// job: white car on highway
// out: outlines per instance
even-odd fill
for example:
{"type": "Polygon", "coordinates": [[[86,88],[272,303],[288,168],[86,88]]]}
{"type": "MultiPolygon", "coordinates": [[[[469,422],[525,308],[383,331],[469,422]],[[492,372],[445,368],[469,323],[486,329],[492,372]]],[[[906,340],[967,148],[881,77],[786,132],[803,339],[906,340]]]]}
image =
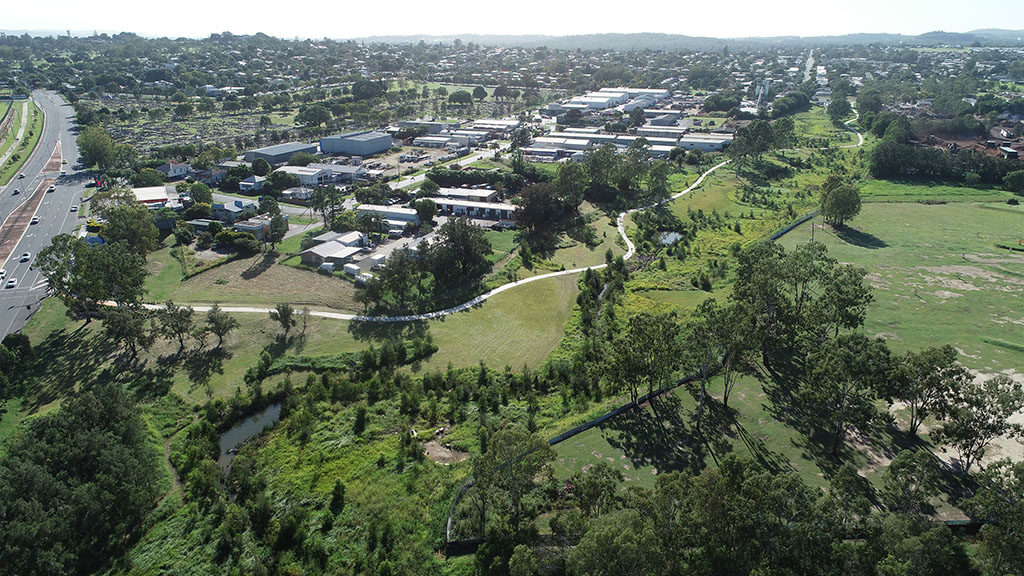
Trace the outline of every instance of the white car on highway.
{"type": "Polygon", "coordinates": [[[31,253],[29,252],[24,252],[20,258],[20,262],[28,262],[31,258],[31,253]]]}
{"type": "Polygon", "coordinates": [[[7,272],[6,269],[4,269],[0,268],[0,280],[3,280],[6,276],[7,272]]]}
{"type": "Polygon", "coordinates": [[[15,288],[17,285],[17,278],[12,278],[6,283],[5,288],[11,289],[9,288],[15,288]]]}
{"type": "Polygon", "coordinates": [[[30,222],[31,226],[32,225],[38,224],[39,220],[39,218],[37,217],[33,217],[30,222]]]}

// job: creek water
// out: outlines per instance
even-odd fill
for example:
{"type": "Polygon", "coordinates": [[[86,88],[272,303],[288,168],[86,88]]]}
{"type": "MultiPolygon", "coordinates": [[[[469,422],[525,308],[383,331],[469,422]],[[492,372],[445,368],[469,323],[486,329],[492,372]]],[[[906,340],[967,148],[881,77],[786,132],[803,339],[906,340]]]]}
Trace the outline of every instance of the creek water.
{"type": "Polygon", "coordinates": [[[222,434],[219,441],[220,453],[218,460],[218,465],[225,474],[230,470],[231,464],[237,453],[237,449],[246,441],[280,420],[281,406],[280,402],[270,405],[262,411],[247,418],[243,421],[222,434]]]}

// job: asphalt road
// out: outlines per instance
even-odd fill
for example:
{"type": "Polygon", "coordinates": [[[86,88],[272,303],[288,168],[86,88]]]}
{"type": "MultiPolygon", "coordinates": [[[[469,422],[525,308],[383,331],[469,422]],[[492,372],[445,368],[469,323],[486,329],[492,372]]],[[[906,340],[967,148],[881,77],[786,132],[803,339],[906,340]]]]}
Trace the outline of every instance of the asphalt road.
{"type": "Polygon", "coordinates": [[[45,115],[43,134],[35,151],[21,171],[26,177],[22,179],[16,178],[0,190],[0,221],[4,221],[20,205],[29,199],[32,193],[43,180],[56,178],[56,190],[51,193],[43,192],[44,196],[35,214],[39,219],[39,223],[29,226],[8,259],[0,265],[7,272],[6,277],[0,284],[0,337],[21,330],[46,294],[45,280],[33,266],[35,256],[50,243],[51,238],[61,233],[72,233],[78,222],[78,213],[70,212],[72,205],[79,205],[88,175],[73,169],[78,156],[74,132],[73,109],[54,92],[36,91],[33,96],[45,115]],[[45,173],[46,164],[59,141],[66,164],[45,173]],[[20,256],[26,252],[32,253],[32,260],[20,263],[20,256]],[[17,288],[5,288],[8,279],[17,278],[17,288]],[[13,189],[19,189],[21,193],[13,196],[13,189]],[[67,172],[66,176],[60,176],[61,168],[67,172]]]}

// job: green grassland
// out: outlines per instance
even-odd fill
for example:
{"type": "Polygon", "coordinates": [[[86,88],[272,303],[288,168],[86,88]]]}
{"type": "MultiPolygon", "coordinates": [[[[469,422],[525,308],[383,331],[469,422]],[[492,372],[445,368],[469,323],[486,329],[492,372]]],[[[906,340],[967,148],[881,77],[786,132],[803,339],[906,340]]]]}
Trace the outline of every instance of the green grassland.
{"type": "Polygon", "coordinates": [[[857,137],[853,132],[833,125],[824,108],[819,106],[812,106],[810,110],[793,115],[795,133],[802,139],[822,139],[827,140],[829,146],[857,144],[857,137]]]}
{"type": "MultiPolygon", "coordinates": [[[[14,143],[16,139],[19,128],[24,120],[21,114],[22,102],[14,102],[10,110],[13,118],[10,129],[0,143],[0,156],[7,152],[14,143]]],[[[0,106],[0,110],[6,110],[6,106],[0,106]]]]}
{"type": "MultiPolygon", "coordinates": [[[[896,351],[950,343],[961,351],[961,363],[982,371],[1014,370],[1024,373],[1024,358],[1019,351],[992,342],[1024,344],[1024,315],[1019,304],[1024,298],[1024,254],[997,249],[995,243],[1016,244],[1024,234],[1024,209],[1003,204],[956,203],[936,205],[914,204],[867,204],[848,230],[837,233],[830,228],[817,228],[815,238],[825,244],[834,258],[867,268],[876,299],[869,312],[866,331],[886,337],[896,351]]],[[[809,239],[810,225],[792,231],[778,241],[788,249],[809,239]]]]}
{"type": "MultiPolygon", "coordinates": [[[[730,453],[756,461],[772,472],[794,471],[810,486],[827,487],[829,477],[841,464],[849,462],[878,489],[882,484],[882,472],[900,449],[936,450],[926,433],[913,440],[903,432],[906,422],[896,419],[901,428],[891,425],[882,426],[866,435],[851,435],[841,448],[839,460],[831,457],[828,438],[806,431],[797,416],[785,409],[786,385],[763,374],[741,376],[731,397],[728,410],[721,405],[721,378],[714,378],[707,389],[715,401],[706,404],[700,431],[696,429],[697,388],[682,386],[637,410],[630,411],[556,445],[555,474],[561,480],[602,460],[619,469],[624,478],[623,489],[630,486],[653,487],[657,474],[675,471],[697,472],[716,463],[730,453]]],[[[939,518],[962,518],[962,514],[949,504],[949,494],[942,494],[935,504],[939,518]]]]}
{"type": "Polygon", "coordinates": [[[957,186],[940,183],[904,182],[897,182],[882,180],[867,180],[859,186],[863,202],[982,202],[1003,201],[1010,197],[1009,193],[998,189],[976,188],[965,186],[957,186]]]}
{"type": "MultiPolygon", "coordinates": [[[[31,101],[28,106],[30,123],[25,128],[22,140],[16,147],[16,151],[0,168],[0,185],[6,185],[22,168],[35,149],[42,135],[44,120],[44,116],[40,109],[31,101]],[[15,155],[19,156],[18,160],[14,160],[15,155]]],[[[15,105],[18,109],[18,114],[21,114],[20,103],[16,101],[15,105]]]]}

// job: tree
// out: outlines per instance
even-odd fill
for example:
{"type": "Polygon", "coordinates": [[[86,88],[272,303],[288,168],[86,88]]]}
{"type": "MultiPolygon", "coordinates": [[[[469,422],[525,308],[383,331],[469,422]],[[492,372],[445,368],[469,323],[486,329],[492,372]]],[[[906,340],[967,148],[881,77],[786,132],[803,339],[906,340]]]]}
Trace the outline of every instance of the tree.
{"type": "Polygon", "coordinates": [[[821,193],[821,212],[826,221],[836,227],[842,227],[846,221],[853,219],[861,211],[861,198],[859,190],[854,186],[847,184],[843,184],[832,187],[823,185],[821,193]]]}
{"type": "Polygon", "coordinates": [[[275,250],[276,244],[284,240],[287,230],[286,222],[283,216],[279,213],[271,217],[270,226],[270,232],[266,239],[266,241],[270,244],[271,250],[275,250]]]}
{"type": "Polygon", "coordinates": [[[643,108],[637,107],[629,112],[629,125],[632,127],[638,127],[644,125],[646,120],[643,108]]]}
{"type": "Polygon", "coordinates": [[[598,518],[586,532],[576,548],[570,553],[567,567],[570,574],[585,576],[644,576],[661,574],[664,566],[658,540],[649,524],[637,510],[622,510],[598,518]]]}
{"type": "Polygon", "coordinates": [[[270,173],[272,168],[267,160],[263,158],[256,158],[252,164],[252,174],[259,176],[265,176],[270,173]]]}
{"type": "Polygon", "coordinates": [[[556,227],[556,220],[562,209],[558,188],[554,185],[547,183],[536,183],[524,188],[518,200],[520,206],[515,212],[517,226],[532,236],[541,236],[553,232],[556,227]]]}
{"type": "Polygon", "coordinates": [[[164,177],[162,173],[152,168],[144,168],[142,171],[131,176],[131,182],[134,187],[153,187],[163,185],[164,181],[164,177]]]}
{"type": "Polygon", "coordinates": [[[169,338],[177,339],[179,343],[179,354],[184,350],[185,340],[193,331],[194,321],[194,310],[188,306],[177,306],[172,301],[168,301],[160,311],[158,317],[161,328],[169,338]]]}
{"type": "Polygon", "coordinates": [[[532,517],[523,510],[524,501],[540,488],[539,480],[550,473],[550,464],[554,457],[554,452],[545,439],[520,428],[510,426],[497,431],[490,439],[487,452],[474,457],[472,462],[473,476],[490,509],[498,515],[505,531],[515,534],[519,533],[522,521],[532,517]]]}
{"type": "Polygon", "coordinates": [[[821,337],[838,336],[840,329],[854,330],[862,326],[866,317],[867,308],[873,300],[871,290],[865,279],[867,274],[867,270],[851,265],[843,265],[831,268],[820,287],[821,295],[812,303],[809,323],[811,333],[821,337]]]}
{"type": "Polygon", "coordinates": [[[752,341],[761,349],[762,363],[770,364],[770,356],[791,325],[791,319],[793,314],[790,299],[786,293],[786,281],[784,273],[785,252],[782,247],[772,242],[764,242],[740,253],[736,280],[731,300],[743,304],[749,316],[749,324],[752,341]]]}
{"type": "Polygon", "coordinates": [[[827,108],[827,112],[833,124],[837,126],[842,125],[842,119],[852,113],[852,108],[844,93],[839,95],[830,102],[827,108]]]}
{"type": "Polygon", "coordinates": [[[652,162],[649,169],[647,181],[648,191],[652,198],[659,199],[668,196],[669,191],[668,178],[670,171],[669,165],[666,161],[658,159],[652,162]]]}
{"type": "Polygon", "coordinates": [[[430,268],[436,279],[442,284],[450,286],[457,282],[463,282],[479,278],[492,266],[486,257],[493,251],[484,230],[469,219],[461,218],[451,218],[438,230],[437,239],[429,248],[427,256],[430,263],[430,268]]]}
{"type": "Polygon", "coordinates": [[[860,333],[851,333],[823,343],[818,350],[807,356],[807,377],[800,390],[800,396],[804,403],[808,416],[831,435],[832,440],[831,453],[836,457],[845,434],[850,430],[866,431],[878,415],[874,404],[878,391],[884,382],[889,368],[889,351],[882,339],[873,340],[860,333]]]}
{"type": "Polygon", "coordinates": [[[974,381],[962,387],[959,395],[948,408],[942,426],[933,433],[933,438],[952,447],[958,453],[963,474],[967,475],[973,464],[982,458],[992,442],[1000,436],[1018,437],[1024,434],[1024,426],[1010,421],[1012,415],[1024,408],[1024,387],[1006,375],[997,375],[981,383],[974,381]]]}
{"type": "Polygon", "coordinates": [[[139,348],[146,349],[152,342],[152,335],[147,326],[147,313],[139,307],[133,306],[112,306],[104,310],[103,326],[106,337],[113,341],[123,343],[131,355],[131,359],[135,359],[139,348]]]}
{"type": "Polygon", "coordinates": [[[195,230],[191,226],[184,222],[178,222],[173,232],[176,244],[182,246],[186,246],[190,244],[195,240],[196,236],[195,230]]]}
{"type": "Polygon", "coordinates": [[[164,475],[161,463],[139,411],[128,396],[120,382],[101,380],[64,399],[60,408],[25,422],[6,444],[0,460],[0,518],[0,572],[7,574],[90,574],[104,571],[144,529],[144,520],[161,495],[164,475]]]}
{"type": "Polygon", "coordinates": [[[470,92],[463,90],[457,90],[449,95],[448,98],[449,103],[461,105],[472,105],[472,95],[470,92]]]}
{"type": "Polygon", "coordinates": [[[940,478],[939,462],[932,454],[925,450],[902,450],[890,464],[884,474],[883,496],[889,509],[909,514],[922,515],[931,511],[930,500],[939,494],[940,478]]]}
{"type": "Polygon", "coordinates": [[[209,331],[218,337],[216,349],[221,347],[224,339],[228,334],[239,326],[238,320],[226,312],[222,310],[218,303],[215,303],[207,313],[206,324],[209,331]]]}
{"type": "Polygon", "coordinates": [[[344,485],[339,478],[335,483],[332,493],[329,508],[332,514],[337,515],[344,509],[346,491],[344,485]]]}
{"type": "Polygon", "coordinates": [[[317,128],[330,122],[332,118],[330,110],[324,105],[320,103],[314,103],[302,107],[295,118],[296,122],[311,127],[317,128]]]}
{"type": "Polygon", "coordinates": [[[192,115],[194,111],[194,108],[192,104],[188,102],[183,102],[176,105],[173,110],[175,116],[179,118],[186,118],[192,115]]]}
{"type": "Polygon", "coordinates": [[[981,528],[978,558],[985,569],[985,574],[1011,574],[1018,576],[1024,575],[1024,463],[1003,459],[987,467],[978,480],[978,488],[975,496],[968,500],[965,508],[972,517],[985,523],[981,528]]]}
{"type": "Polygon", "coordinates": [[[279,323],[280,323],[284,331],[284,335],[286,338],[290,330],[290,329],[296,325],[297,321],[294,308],[289,303],[281,303],[276,305],[275,310],[270,311],[270,319],[279,323]]]}
{"type": "Polygon", "coordinates": [[[90,319],[97,315],[101,302],[112,301],[120,305],[139,302],[144,291],[144,281],[147,274],[145,258],[128,250],[124,244],[107,244],[95,247],[91,246],[83,239],[64,234],[53,237],[50,245],[41,251],[35,262],[46,278],[50,287],[67,307],[67,313],[72,317],[90,319]]]}
{"type": "Polygon", "coordinates": [[[1006,174],[1003,179],[1003,184],[1006,189],[1018,195],[1024,195],[1024,170],[1018,170],[1006,174]]]}
{"type": "Polygon", "coordinates": [[[908,431],[911,436],[916,436],[920,426],[925,419],[933,415],[942,415],[964,387],[968,386],[972,377],[969,372],[957,362],[958,354],[955,348],[949,345],[939,347],[930,347],[917,352],[909,351],[896,357],[893,363],[893,369],[884,391],[884,395],[891,405],[896,401],[903,402],[910,411],[908,431]]]}
{"type": "Polygon", "coordinates": [[[558,190],[563,206],[576,212],[583,201],[587,183],[587,175],[584,166],[577,162],[563,162],[559,164],[554,184],[558,190]]]}
{"type": "Polygon", "coordinates": [[[201,203],[212,204],[213,200],[213,195],[209,186],[201,182],[194,182],[189,188],[189,194],[193,201],[197,203],[201,203]]]}
{"type": "Polygon", "coordinates": [[[487,97],[487,93],[486,89],[482,86],[476,86],[473,90],[473,98],[482,101],[487,97]]]}
{"type": "Polygon", "coordinates": [[[573,496],[582,512],[588,516],[596,518],[617,508],[620,498],[617,492],[623,480],[622,472],[603,461],[601,461],[584,472],[575,474],[570,478],[573,486],[573,496]]]}
{"type": "Polygon", "coordinates": [[[510,576],[534,576],[537,569],[537,561],[531,548],[525,544],[521,544],[516,546],[509,560],[509,572],[510,576]]]}
{"type": "Polygon", "coordinates": [[[415,202],[414,207],[421,222],[427,224],[431,224],[438,211],[436,203],[432,200],[428,199],[422,199],[415,202]]]}
{"type": "Polygon", "coordinates": [[[674,313],[654,315],[645,311],[630,318],[627,329],[616,337],[606,360],[608,377],[613,382],[627,388],[633,401],[638,399],[639,391],[646,386],[649,393],[662,388],[668,383],[672,375],[681,366],[681,349],[678,337],[679,329],[674,313]]]}
{"type": "Polygon", "coordinates": [[[343,195],[340,189],[333,185],[319,186],[315,188],[310,199],[310,205],[313,210],[322,214],[327,229],[333,229],[335,224],[338,213],[343,209],[342,204],[343,195]]]}
{"type": "Polygon", "coordinates": [[[97,165],[103,172],[114,166],[116,159],[116,145],[107,132],[99,126],[86,126],[81,129],[77,138],[77,145],[85,167],[97,165]]]}
{"type": "Polygon", "coordinates": [[[140,204],[120,204],[106,211],[106,217],[107,221],[100,234],[104,241],[110,243],[124,242],[131,251],[143,256],[158,247],[159,237],[153,216],[145,206],[140,204]]]}

